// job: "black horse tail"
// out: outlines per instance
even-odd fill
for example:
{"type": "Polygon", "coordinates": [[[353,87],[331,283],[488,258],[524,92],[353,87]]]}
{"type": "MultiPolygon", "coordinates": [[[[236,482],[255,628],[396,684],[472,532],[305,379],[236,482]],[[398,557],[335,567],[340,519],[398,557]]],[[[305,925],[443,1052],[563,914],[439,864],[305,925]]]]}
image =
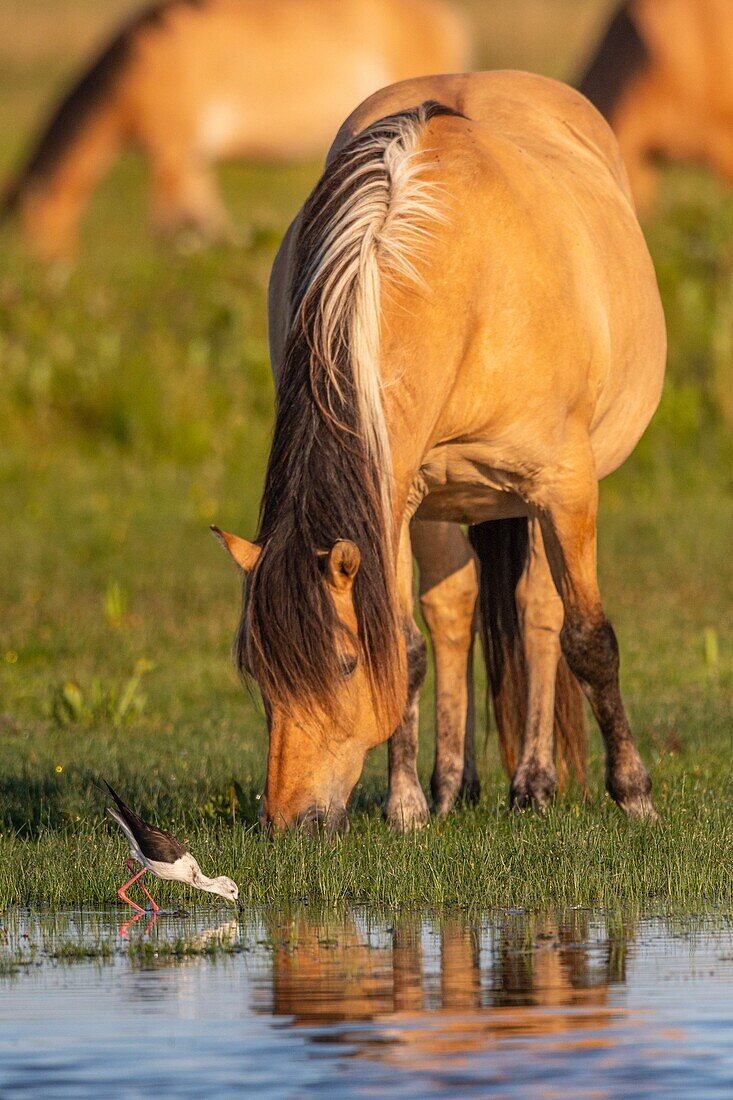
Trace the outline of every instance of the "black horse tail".
{"type": "MultiPolygon", "coordinates": [[[[519,758],[522,734],[526,722],[528,684],[521,629],[515,597],[516,588],[525,566],[529,550],[528,519],[522,517],[484,522],[470,527],[469,537],[480,564],[479,614],[482,640],[502,759],[509,774],[513,773],[519,758]]],[[[571,769],[585,785],[587,756],[587,734],[580,686],[561,655],[556,677],[554,728],[556,759],[561,783],[571,769]]]]}

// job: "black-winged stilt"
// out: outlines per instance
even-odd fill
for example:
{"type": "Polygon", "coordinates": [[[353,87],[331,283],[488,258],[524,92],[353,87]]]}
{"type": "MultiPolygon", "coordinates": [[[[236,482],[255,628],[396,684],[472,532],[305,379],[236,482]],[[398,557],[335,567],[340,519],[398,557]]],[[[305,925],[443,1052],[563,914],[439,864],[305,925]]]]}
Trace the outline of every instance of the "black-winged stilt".
{"type": "MultiPolygon", "coordinates": [[[[104,782],[116,803],[117,809],[109,807],[107,811],[120,826],[129,841],[131,858],[128,862],[128,869],[132,869],[133,860],[141,865],[141,870],[118,890],[118,896],[140,914],[145,911],[127,896],[126,890],[148,871],[160,879],[185,882],[201,890],[220,895],[238,905],[238,886],[233,880],[225,876],[210,878],[203,874],[195,858],[170,834],[147,823],[126,805],[109,784],[104,782]]],[[[140,883],[141,888],[151,903],[154,914],[160,910],[158,906],[144,885],[140,883]]]]}

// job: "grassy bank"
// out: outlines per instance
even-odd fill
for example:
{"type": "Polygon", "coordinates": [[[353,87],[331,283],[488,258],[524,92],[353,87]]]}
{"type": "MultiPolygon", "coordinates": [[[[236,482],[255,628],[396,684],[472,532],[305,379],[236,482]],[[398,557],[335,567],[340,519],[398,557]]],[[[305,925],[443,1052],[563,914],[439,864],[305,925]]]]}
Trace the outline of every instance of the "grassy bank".
{"type": "MultiPolygon", "coordinates": [[[[652,827],[626,822],[602,795],[602,751],[597,733],[592,736],[591,797],[571,789],[546,818],[509,816],[494,741],[480,722],[481,769],[485,795],[480,805],[405,841],[389,836],[378,815],[385,784],[385,751],[374,753],[355,794],[352,833],[334,848],[293,837],[270,845],[256,831],[257,804],[264,776],[266,739],[262,714],[234,678],[228,650],[238,611],[238,581],[206,531],[206,510],[218,492],[217,511],[253,524],[257,483],[221,478],[204,504],[190,489],[196,470],[165,461],[140,461],[119,452],[71,455],[61,448],[52,460],[15,451],[17,464],[4,469],[0,499],[9,522],[0,544],[4,626],[0,658],[0,807],[0,904],[100,903],[114,898],[126,850],[117,830],[103,822],[104,799],[93,783],[105,775],[141,809],[185,838],[207,867],[234,875],[252,901],[507,904],[516,905],[640,903],[690,905],[729,899],[733,848],[730,702],[732,681],[730,613],[733,573],[728,547],[733,507],[722,488],[670,498],[650,493],[641,460],[604,487],[601,578],[622,645],[625,692],[644,755],[651,768],[663,823],[652,827]]],[[[421,756],[422,779],[429,780],[433,734],[430,697],[426,691],[421,756]]],[[[162,897],[173,904],[181,894],[162,886],[162,897]]]]}
{"type": "MultiPolygon", "coordinates": [[[[8,233],[0,244],[0,904],[93,904],[114,900],[126,852],[120,835],[103,821],[104,800],[93,781],[106,776],[141,810],[186,838],[208,869],[233,874],[252,901],[518,905],[634,903],[698,907],[730,900],[733,844],[733,620],[731,395],[733,391],[733,200],[703,175],[678,171],[667,175],[657,218],[647,226],[671,325],[670,373],[660,414],[630,463],[602,487],[600,581],[623,648],[623,687],[664,820],[656,827],[625,822],[602,795],[602,746],[593,732],[590,799],[570,790],[545,818],[508,816],[494,739],[479,725],[482,803],[405,841],[389,836],[378,815],[386,774],[384,749],[373,754],[355,794],[352,833],[333,848],[293,837],[268,845],[255,829],[267,740],[261,711],[236,681],[228,654],[240,604],[238,578],[207,532],[212,521],[249,535],[254,529],[271,422],[272,394],[266,345],[265,288],[277,241],[317,173],[317,165],[280,170],[229,166],[222,174],[228,202],[242,235],[238,247],[165,251],[146,235],[141,170],[128,159],[104,182],[85,224],[79,263],[71,270],[37,268],[8,233]]],[[[0,150],[6,164],[19,139],[12,104],[45,81],[31,57],[0,79],[0,150]]],[[[428,689],[422,716],[421,775],[428,783],[434,730],[428,689]]],[[[162,899],[176,904],[186,896],[161,886],[162,899]]]]}

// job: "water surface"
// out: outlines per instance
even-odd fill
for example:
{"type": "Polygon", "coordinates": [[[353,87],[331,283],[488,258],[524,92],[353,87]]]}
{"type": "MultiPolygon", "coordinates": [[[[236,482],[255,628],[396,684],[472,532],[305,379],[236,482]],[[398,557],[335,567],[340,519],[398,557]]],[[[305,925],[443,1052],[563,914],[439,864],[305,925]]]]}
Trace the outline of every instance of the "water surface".
{"type": "Polygon", "coordinates": [[[580,910],[544,915],[507,911],[480,916],[349,912],[336,914],[249,912],[239,920],[214,907],[186,915],[162,915],[150,928],[147,916],[120,931],[119,912],[83,912],[44,914],[11,911],[0,915],[0,1087],[1,1097],[170,1096],[230,1096],[234,1090],[256,1089],[259,1097],[339,1096],[470,1097],[730,1097],[733,1093],[733,925],[720,914],[685,922],[653,916],[633,921],[580,910]]]}

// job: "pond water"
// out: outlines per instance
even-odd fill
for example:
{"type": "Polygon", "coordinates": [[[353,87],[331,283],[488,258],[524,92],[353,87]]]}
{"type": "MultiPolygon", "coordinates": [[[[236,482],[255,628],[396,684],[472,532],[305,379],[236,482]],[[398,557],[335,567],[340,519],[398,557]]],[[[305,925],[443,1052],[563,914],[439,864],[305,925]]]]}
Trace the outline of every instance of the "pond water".
{"type": "Polygon", "coordinates": [[[684,921],[652,916],[634,921],[581,910],[541,915],[506,910],[483,915],[351,912],[251,912],[234,921],[231,912],[211,908],[188,914],[163,914],[149,927],[149,915],[120,931],[119,913],[86,911],[40,914],[14,910],[0,914],[0,1097],[151,1096],[216,1097],[247,1089],[261,1097],[337,1096],[472,1097],[733,1097],[733,923],[720,915],[684,921]]]}

